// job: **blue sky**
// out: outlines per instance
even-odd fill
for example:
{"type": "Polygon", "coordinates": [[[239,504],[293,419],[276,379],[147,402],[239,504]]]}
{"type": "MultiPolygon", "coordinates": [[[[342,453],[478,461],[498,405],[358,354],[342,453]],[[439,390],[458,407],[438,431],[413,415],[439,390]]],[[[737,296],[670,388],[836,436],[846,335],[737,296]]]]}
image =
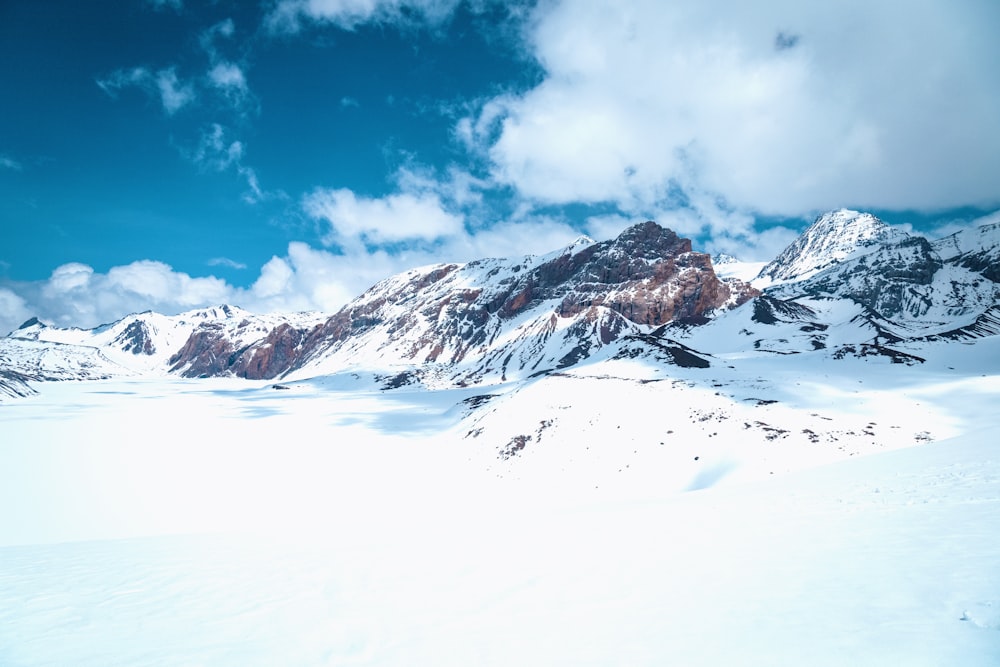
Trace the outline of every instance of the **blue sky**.
{"type": "Polygon", "coordinates": [[[766,3],[563,0],[516,3],[445,0],[271,0],[263,2],[173,0],[69,1],[7,0],[0,10],[0,331],[35,315],[63,325],[92,326],[146,308],[170,313],[226,300],[256,310],[334,310],[380,278],[418,264],[553,250],[583,233],[602,240],[635,221],[652,218],[694,239],[697,249],[769,260],[818,212],[843,206],[874,211],[888,221],[936,234],[995,218],[1000,204],[1000,45],[1000,6],[989,0],[924,0],[901,9],[892,2],[766,3]]]}

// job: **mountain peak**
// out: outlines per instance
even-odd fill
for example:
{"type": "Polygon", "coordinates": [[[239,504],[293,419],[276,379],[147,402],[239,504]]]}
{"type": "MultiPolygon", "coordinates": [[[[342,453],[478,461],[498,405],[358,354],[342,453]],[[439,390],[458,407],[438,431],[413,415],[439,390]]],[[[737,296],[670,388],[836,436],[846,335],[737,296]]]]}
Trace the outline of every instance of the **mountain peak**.
{"type": "Polygon", "coordinates": [[[845,209],[840,209],[822,214],[790,245],[760,271],[758,278],[769,279],[774,282],[790,282],[804,280],[832,265],[865,253],[885,242],[905,239],[909,234],[889,225],[872,214],[845,209]]]}

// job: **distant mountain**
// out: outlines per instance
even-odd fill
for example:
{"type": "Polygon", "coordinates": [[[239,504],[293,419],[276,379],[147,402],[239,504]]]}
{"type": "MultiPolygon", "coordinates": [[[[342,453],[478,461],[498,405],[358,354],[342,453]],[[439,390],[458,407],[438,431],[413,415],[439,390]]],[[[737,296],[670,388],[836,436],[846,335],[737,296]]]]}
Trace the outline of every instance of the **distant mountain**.
{"type": "Polygon", "coordinates": [[[598,243],[585,238],[547,255],[435,265],[410,270],[382,281],[331,316],[314,313],[255,315],[229,305],[169,316],[145,312],[91,330],[55,328],[33,319],[0,341],[0,363],[6,395],[25,394],[27,381],[175,375],[186,377],[232,376],[253,379],[303,379],[355,369],[376,373],[387,388],[413,383],[445,387],[503,382],[564,369],[589,359],[646,357],[654,362],[704,368],[727,356],[811,353],[837,358],[875,354],[906,363],[919,363],[920,346],[1000,334],[1000,224],[971,229],[934,242],[896,229],[869,214],[843,210],[823,214],[759,274],[763,293],[731,275],[745,275],[746,265],[722,256],[719,272],[708,255],[693,251],[690,241],[650,221],[630,227],[615,239],[598,243]]]}
{"type": "Polygon", "coordinates": [[[932,244],[935,251],[944,261],[974,271],[995,282],[1000,282],[1000,223],[993,223],[961,231],[936,241],[932,244]]]}
{"type": "Polygon", "coordinates": [[[149,312],[130,315],[116,322],[91,329],[50,327],[33,318],[0,341],[0,366],[36,380],[97,379],[135,375],[165,375],[173,373],[186,377],[233,375],[240,377],[274,377],[267,359],[279,355],[281,334],[289,330],[305,332],[324,318],[317,314],[273,315],[255,315],[230,305],[215,308],[199,309],[173,316],[149,312]]]}
{"type": "Polygon", "coordinates": [[[762,268],[758,277],[775,283],[804,280],[833,265],[876,249],[883,244],[902,240],[908,236],[905,232],[895,229],[873,215],[844,209],[823,214],[792,243],[773,260],[762,268]]]}
{"type": "Polygon", "coordinates": [[[1000,286],[996,269],[1000,251],[1000,226],[992,225],[966,230],[932,243],[925,238],[895,230],[873,216],[842,210],[822,216],[760,273],[764,277],[781,279],[744,308],[723,314],[702,328],[673,323],[661,333],[696,348],[722,354],[767,352],[788,354],[824,350],[836,359],[848,353],[854,356],[883,355],[911,363],[923,343],[947,340],[968,340],[1000,333],[1000,286]]]}

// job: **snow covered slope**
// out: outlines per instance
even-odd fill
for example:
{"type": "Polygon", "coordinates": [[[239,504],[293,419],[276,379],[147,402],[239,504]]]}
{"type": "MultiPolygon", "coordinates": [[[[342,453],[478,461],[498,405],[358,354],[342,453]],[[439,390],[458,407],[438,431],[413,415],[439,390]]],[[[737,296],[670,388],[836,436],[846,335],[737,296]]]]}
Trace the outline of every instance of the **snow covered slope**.
{"type": "Polygon", "coordinates": [[[762,287],[774,283],[804,280],[814,275],[823,269],[850,258],[857,257],[877,248],[882,244],[898,242],[906,238],[906,233],[890,226],[873,215],[845,209],[839,209],[822,215],[776,258],[762,268],[754,284],[762,287]]]}
{"type": "Polygon", "coordinates": [[[216,308],[199,309],[172,316],[149,312],[133,314],[113,323],[92,329],[62,328],[48,326],[34,318],[0,341],[0,366],[34,380],[90,379],[134,376],[162,377],[171,372],[188,377],[204,375],[225,375],[269,377],[270,361],[276,355],[287,354],[281,343],[317,325],[323,318],[319,314],[256,315],[233,306],[224,305],[216,308]]]}
{"type": "Polygon", "coordinates": [[[649,221],[625,230],[616,240],[578,244],[545,256],[482,260],[462,265],[454,264],[426,267],[395,276],[373,287],[309,335],[289,377],[300,378],[334,372],[352,367],[381,368],[418,365],[424,375],[448,384],[502,381],[573,365],[606,349],[628,335],[642,333],[669,321],[698,319],[737,306],[756,292],[743,282],[719,280],[707,255],[691,251],[691,242],[649,221]]]}
{"type": "Polygon", "coordinates": [[[1000,652],[1000,505],[996,402],[1000,396],[997,338],[932,347],[926,363],[906,368],[882,359],[831,360],[821,355],[768,355],[699,369],[652,365],[642,358],[583,362],[564,372],[489,388],[382,391],[374,377],[347,373],[290,384],[287,390],[238,379],[134,379],[57,384],[0,412],[0,665],[155,666],[184,664],[229,665],[606,665],[994,665],[1000,652]],[[923,434],[939,442],[903,447],[923,434]]]}

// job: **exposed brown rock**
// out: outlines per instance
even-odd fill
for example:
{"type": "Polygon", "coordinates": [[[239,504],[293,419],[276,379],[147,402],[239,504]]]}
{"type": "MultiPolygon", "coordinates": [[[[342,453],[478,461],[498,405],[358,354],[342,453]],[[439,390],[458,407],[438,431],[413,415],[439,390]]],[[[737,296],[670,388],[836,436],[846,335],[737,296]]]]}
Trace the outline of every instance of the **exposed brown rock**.
{"type": "Polygon", "coordinates": [[[154,354],[156,350],[151,337],[145,323],[140,320],[135,320],[115,339],[115,343],[121,346],[124,351],[137,355],[141,354],[148,355],[154,354]]]}

